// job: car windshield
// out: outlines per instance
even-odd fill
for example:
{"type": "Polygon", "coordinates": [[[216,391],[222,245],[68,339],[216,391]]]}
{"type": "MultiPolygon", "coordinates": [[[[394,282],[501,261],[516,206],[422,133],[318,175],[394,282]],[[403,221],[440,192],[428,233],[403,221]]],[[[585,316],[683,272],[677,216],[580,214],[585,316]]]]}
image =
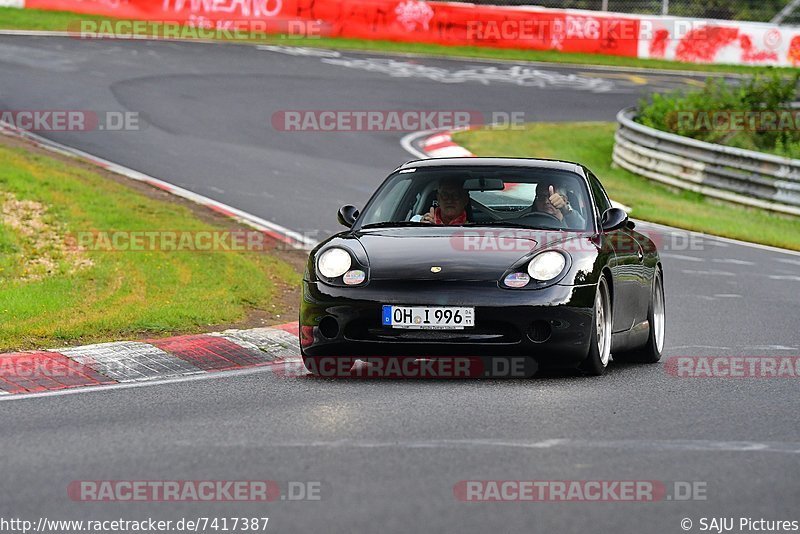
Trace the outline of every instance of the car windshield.
{"type": "Polygon", "coordinates": [[[499,226],[582,231],[589,229],[592,211],[584,179],[574,172],[548,168],[476,166],[448,167],[410,167],[400,170],[390,176],[369,203],[359,218],[360,228],[396,226],[437,225],[480,226],[499,226]]]}

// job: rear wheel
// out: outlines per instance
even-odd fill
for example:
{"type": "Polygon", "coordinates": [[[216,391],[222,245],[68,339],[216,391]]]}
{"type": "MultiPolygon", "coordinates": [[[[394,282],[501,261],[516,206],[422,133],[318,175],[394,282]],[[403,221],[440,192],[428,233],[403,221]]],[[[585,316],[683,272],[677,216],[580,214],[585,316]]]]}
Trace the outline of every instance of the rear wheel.
{"type": "Polygon", "coordinates": [[[602,275],[598,284],[593,309],[592,329],[589,352],[587,358],[579,367],[582,372],[588,375],[597,376],[604,374],[610,359],[612,319],[610,294],[605,275],[602,275]]]}
{"type": "Polygon", "coordinates": [[[648,339],[645,345],[639,349],[621,354],[618,359],[629,362],[648,363],[655,363],[659,361],[661,357],[664,345],[665,329],[665,311],[663,281],[660,270],[656,269],[648,313],[649,331],[648,339]]]}

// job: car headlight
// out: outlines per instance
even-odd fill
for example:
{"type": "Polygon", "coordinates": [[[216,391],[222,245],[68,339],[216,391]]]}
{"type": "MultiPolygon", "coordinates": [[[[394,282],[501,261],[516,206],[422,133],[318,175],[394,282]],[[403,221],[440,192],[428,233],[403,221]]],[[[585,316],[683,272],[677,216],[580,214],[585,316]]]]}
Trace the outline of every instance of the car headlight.
{"type": "Polygon", "coordinates": [[[554,251],[546,251],[534,257],[528,264],[528,272],[531,278],[540,281],[547,281],[556,278],[564,269],[566,265],[566,258],[561,253],[554,251]]]}
{"type": "Polygon", "coordinates": [[[320,255],[317,261],[318,272],[328,278],[336,278],[343,275],[350,269],[352,262],[351,255],[342,248],[334,247],[327,250],[320,255]]]}

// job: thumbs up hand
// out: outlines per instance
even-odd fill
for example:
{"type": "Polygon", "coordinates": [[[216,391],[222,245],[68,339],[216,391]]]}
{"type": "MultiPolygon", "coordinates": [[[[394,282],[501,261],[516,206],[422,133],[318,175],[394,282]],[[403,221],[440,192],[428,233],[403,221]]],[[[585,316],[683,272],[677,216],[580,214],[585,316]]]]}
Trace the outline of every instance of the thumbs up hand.
{"type": "Polygon", "coordinates": [[[421,222],[429,223],[433,223],[435,220],[435,214],[434,209],[435,208],[431,207],[428,213],[426,213],[423,217],[421,222]]]}
{"type": "Polygon", "coordinates": [[[555,192],[553,185],[549,185],[549,201],[555,208],[560,210],[566,206],[567,202],[565,198],[560,194],[555,192]]]}

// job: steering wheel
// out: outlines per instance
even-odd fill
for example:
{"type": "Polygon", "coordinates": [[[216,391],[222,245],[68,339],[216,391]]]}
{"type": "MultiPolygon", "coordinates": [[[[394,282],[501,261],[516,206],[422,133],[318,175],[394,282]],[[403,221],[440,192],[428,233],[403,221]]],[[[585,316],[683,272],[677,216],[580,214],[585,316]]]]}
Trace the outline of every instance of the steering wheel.
{"type": "Polygon", "coordinates": [[[490,208],[474,199],[469,199],[472,206],[473,216],[475,215],[475,206],[480,210],[481,214],[485,215],[493,221],[500,221],[505,219],[502,216],[496,213],[490,208]]]}
{"type": "Polygon", "coordinates": [[[547,212],[533,211],[520,218],[525,220],[526,224],[530,224],[532,227],[536,225],[528,223],[531,219],[536,220],[537,218],[543,222],[548,223],[554,221],[558,228],[565,228],[565,221],[557,218],[556,216],[547,212]]]}

